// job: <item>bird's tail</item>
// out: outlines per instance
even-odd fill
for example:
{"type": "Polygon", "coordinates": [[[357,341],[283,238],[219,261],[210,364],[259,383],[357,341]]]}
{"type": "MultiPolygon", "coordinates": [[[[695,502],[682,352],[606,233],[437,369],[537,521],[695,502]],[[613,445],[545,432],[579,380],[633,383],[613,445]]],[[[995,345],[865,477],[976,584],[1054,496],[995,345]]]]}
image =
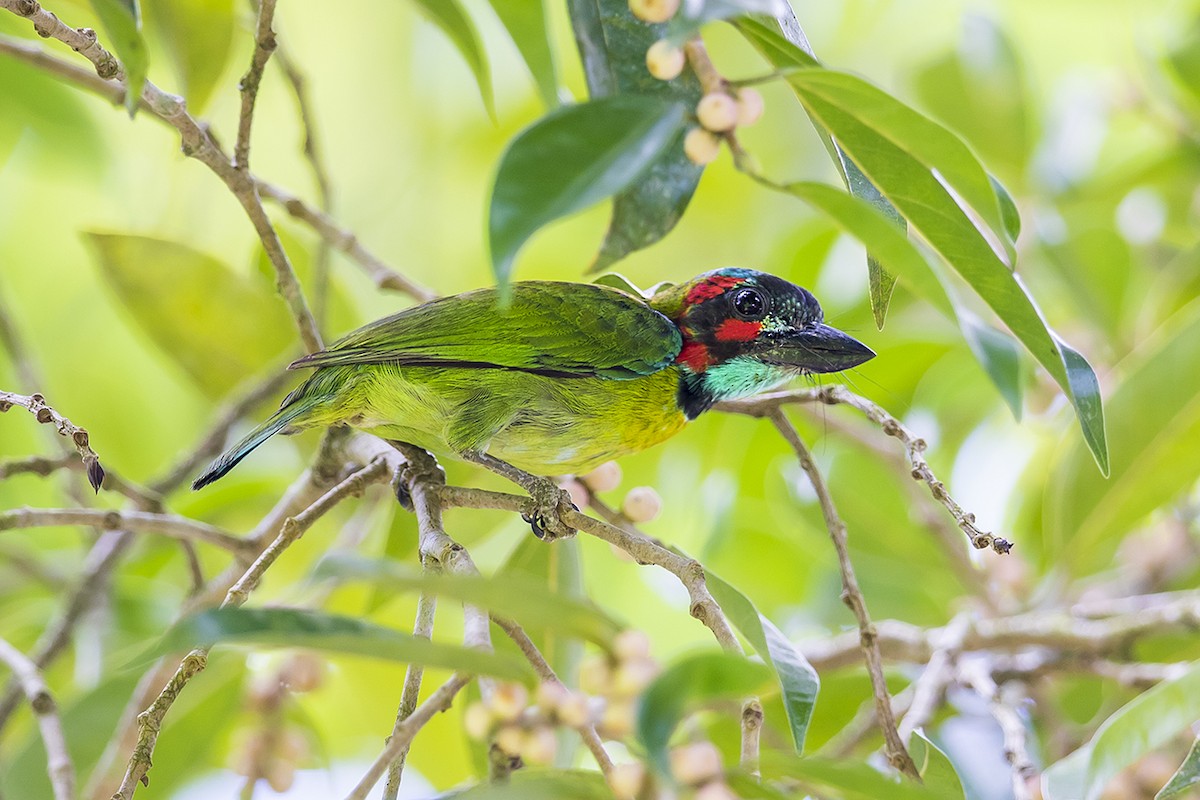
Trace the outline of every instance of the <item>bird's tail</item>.
{"type": "Polygon", "coordinates": [[[225,475],[253,450],[273,435],[279,432],[293,423],[320,404],[325,399],[321,397],[305,396],[304,391],[309,386],[305,384],[286,398],[278,411],[212,462],[202,474],[196,478],[192,485],[193,490],[198,490],[219,479],[225,475]]]}

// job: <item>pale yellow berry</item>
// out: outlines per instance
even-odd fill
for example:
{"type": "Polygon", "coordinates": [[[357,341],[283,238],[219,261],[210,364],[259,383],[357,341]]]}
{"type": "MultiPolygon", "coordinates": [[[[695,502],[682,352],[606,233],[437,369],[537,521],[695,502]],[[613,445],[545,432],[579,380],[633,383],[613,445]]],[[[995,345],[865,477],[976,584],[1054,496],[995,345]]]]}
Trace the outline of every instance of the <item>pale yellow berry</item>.
{"type": "Polygon", "coordinates": [[[588,697],[580,692],[568,692],[567,696],[561,701],[556,710],[557,717],[564,725],[574,728],[579,728],[591,721],[591,714],[588,697]]]}
{"type": "Polygon", "coordinates": [[[266,772],[266,780],[271,789],[278,793],[284,793],[290,790],[294,782],[295,776],[295,764],[282,759],[276,759],[271,762],[266,772]]]}
{"type": "Polygon", "coordinates": [[[537,706],[548,715],[556,712],[563,702],[568,698],[569,692],[564,685],[556,681],[545,681],[538,686],[536,697],[537,706]]]}
{"type": "Polygon", "coordinates": [[[659,668],[655,662],[647,658],[640,658],[623,661],[614,673],[611,692],[615,695],[621,697],[632,697],[641,693],[659,674],[659,668]]]}
{"type": "Polygon", "coordinates": [[[649,637],[642,631],[634,629],[627,629],[622,631],[614,638],[613,649],[616,656],[623,660],[643,659],[649,657],[651,644],[649,637]]]}
{"type": "Polygon", "coordinates": [[[706,165],[715,160],[719,153],[720,139],[717,135],[706,129],[697,127],[689,131],[685,137],[684,144],[684,150],[687,157],[694,163],[701,166],[706,165]]]}
{"type": "Polygon", "coordinates": [[[522,758],[530,764],[541,765],[547,765],[553,762],[557,749],[557,741],[553,728],[546,726],[539,726],[526,732],[523,737],[520,752],[522,758]]]}
{"type": "Polygon", "coordinates": [[[634,16],[646,22],[653,23],[663,23],[672,18],[678,10],[681,0],[629,0],[629,7],[634,16]]]}
{"type": "Polygon", "coordinates": [[[724,783],[720,781],[713,781],[704,785],[697,790],[694,796],[694,800],[739,800],[738,796],[724,783]]]}
{"type": "Polygon", "coordinates": [[[592,655],[585,659],[580,666],[580,686],[585,692],[596,695],[608,694],[611,682],[611,670],[607,659],[599,655],[592,655]]]}
{"type": "Polygon", "coordinates": [[[696,107],[696,115],[701,125],[710,131],[719,132],[726,132],[733,129],[736,125],[738,120],[738,104],[730,95],[723,92],[712,92],[703,96],[696,107]]]}
{"type": "Polygon", "coordinates": [[[710,741],[689,743],[675,748],[669,754],[671,773],[679,783],[690,786],[697,786],[721,775],[722,768],[720,752],[710,741]]]}
{"type": "Polygon", "coordinates": [[[524,731],[517,725],[504,725],[495,733],[495,744],[507,755],[511,757],[520,756],[525,738],[524,731]]]}
{"type": "Polygon", "coordinates": [[[593,492],[602,492],[612,490],[620,484],[622,477],[622,470],[616,462],[610,461],[602,464],[580,478],[593,492]]]}
{"type": "Polygon", "coordinates": [[[763,97],[757,90],[748,87],[740,90],[737,96],[737,114],[736,125],[741,126],[747,126],[756,123],[761,117],[765,107],[763,97]]]}
{"type": "Polygon", "coordinates": [[[590,497],[588,489],[583,483],[576,479],[568,479],[559,485],[569,494],[572,503],[578,508],[584,508],[589,503],[590,497]]]}
{"type": "Polygon", "coordinates": [[[599,729],[602,734],[611,739],[624,739],[632,735],[635,725],[635,709],[634,702],[630,699],[613,699],[607,703],[600,718],[599,729]]]}
{"type": "Polygon", "coordinates": [[[683,49],[672,44],[666,40],[659,40],[649,47],[646,54],[646,62],[647,68],[651,75],[660,80],[669,81],[679,76],[686,62],[686,57],[683,49]]]}
{"type": "Polygon", "coordinates": [[[494,718],[489,708],[482,703],[478,702],[470,704],[464,713],[464,727],[468,735],[474,740],[484,740],[490,732],[494,718]]]}
{"type": "Polygon", "coordinates": [[[313,653],[296,653],[290,658],[281,671],[281,679],[294,692],[302,693],[311,691],[319,687],[324,680],[325,662],[313,653]]]}
{"type": "Polygon", "coordinates": [[[622,504],[622,514],[632,522],[642,523],[651,521],[657,517],[662,509],[662,501],[656,490],[647,486],[632,488],[626,495],[622,504]]]}
{"type": "Polygon", "coordinates": [[[497,719],[505,721],[512,721],[517,719],[528,704],[528,693],[524,686],[514,683],[499,683],[488,700],[488,705],[492,713],[497,719]]]}
{"type": "Polygon", "coordinates": [[[608,777],[609,786],[615,795],[621,800],[630,800],[638,795],[645,783],[646,777],[646,770],[644,765],[639,762],[615,764],[608,777]]]}

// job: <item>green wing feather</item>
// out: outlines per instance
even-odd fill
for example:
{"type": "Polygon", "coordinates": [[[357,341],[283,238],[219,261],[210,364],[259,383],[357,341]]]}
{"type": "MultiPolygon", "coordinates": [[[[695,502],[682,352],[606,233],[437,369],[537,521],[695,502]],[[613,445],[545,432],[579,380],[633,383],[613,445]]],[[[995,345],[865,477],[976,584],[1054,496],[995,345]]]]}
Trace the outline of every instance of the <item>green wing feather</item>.
{"type": "Polygon", "coordinates": [[[428,366],[496,367],[564,377],[599,376],[623,381],[659,371],[672,363],[682,347],[681,333],[667,317],[649,307],[644,301],[608,287],[575,283],[528,281],[512,284],[510,306],[500,309],[496,289],[484,289],[444,298],[400,312],[353,331],[323,351],[300,358],[290,368],[387,363],[428,366]]]}

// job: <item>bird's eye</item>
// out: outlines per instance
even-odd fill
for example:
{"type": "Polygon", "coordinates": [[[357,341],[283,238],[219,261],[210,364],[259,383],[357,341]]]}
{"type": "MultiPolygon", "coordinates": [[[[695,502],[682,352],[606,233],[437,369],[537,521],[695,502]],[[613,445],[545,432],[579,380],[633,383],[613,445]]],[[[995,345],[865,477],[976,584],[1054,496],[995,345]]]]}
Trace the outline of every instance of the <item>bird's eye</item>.
{"type": "Polygon", "coordinates": [[[748,320],[760,320],[767,312],[767,303],[765,298],[759,290],[752,288],[742,288],[733,293],[732,300],[733,309],[739,317],[748,320]]]}

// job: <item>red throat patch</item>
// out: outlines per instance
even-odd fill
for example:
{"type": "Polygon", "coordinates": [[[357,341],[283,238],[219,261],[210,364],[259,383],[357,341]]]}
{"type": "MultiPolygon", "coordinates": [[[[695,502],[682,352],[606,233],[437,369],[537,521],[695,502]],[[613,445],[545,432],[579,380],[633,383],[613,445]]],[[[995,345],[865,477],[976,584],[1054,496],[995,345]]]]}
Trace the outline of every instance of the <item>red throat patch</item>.
{"type": "Polygon", "coordinates": [[[709,353],[706,346],[701,343],[691,340],[687,340],[676,359],[676,363],[686,366],[694,373],[703,373],[710,363],[709,353]]]}
{"type": "Polygon", "coordinates": [[[762,322],[748,321],[731,318],[721,323],[715,333],[716,338],[723,342],[746,342],[754,340],[758,335],[762,327],[762,322]]]}
{"type": "Polygon", "coordinates": [[[685,305],[690,306],[721,295],[730,288],[744,282],[743,278],[716,275],[709,278],[693,287],[686,296],[685,305]]]}

